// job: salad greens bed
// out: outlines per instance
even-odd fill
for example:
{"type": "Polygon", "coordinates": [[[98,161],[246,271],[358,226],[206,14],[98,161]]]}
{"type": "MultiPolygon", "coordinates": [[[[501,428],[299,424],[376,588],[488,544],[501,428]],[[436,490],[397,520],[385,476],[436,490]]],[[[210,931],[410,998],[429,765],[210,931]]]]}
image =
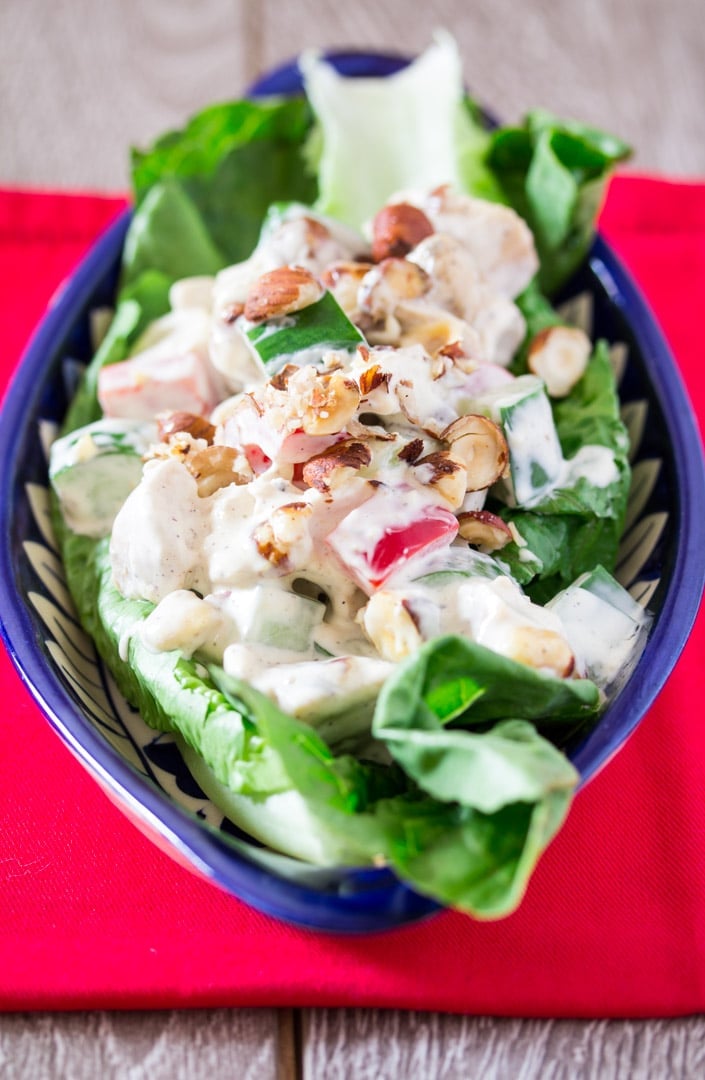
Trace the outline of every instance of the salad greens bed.
{"type": "MultiPolygon", "coordinates": [[[[340,753],[332,731],[325,742],[313,727],[282,712],[269,699],[216,666],[185,659],[178,652],[152,653],[130,630],[153,609],[149,602],[123,599],[112,584],[107,539],[78,536],[63,521],[57,505],[55,514],[67,575],[81,618],[124,694],[158,730],[173,731],[198,752],[216,779],[251,814],[253,834],[267,841],[284,806],[293,836],[289,851],[321,864],[387,864],[417,889],[480,917],[501,917],[518,904],[536,861],[564,819],[579,777],[559,747],[597,717],[604,699],[588,679],[556,679],[456,636],[432,640],[396,669],[378,697],[371,734],[389,753],[392,765],[340,753]],[[119,653],[129,640],[127,660],[119,653]]],[[[299,201],[358,226],[395,190],[425,184],[428,161],[470,193],[510,204],[530,223],[540,256],[540,274],[517,301],[527,322],[527,342],[540,330],[561,321],[548,299],[582,261],[591,243],[595,214],[610,170],[629,150],[612,136],[538,110],[517,126],[487,130],[474,101],[444,99],[430,71],[420,66],[416,79],[399,84],[396,101],[385,88],[371,86],[362,128],[351,128],[336,93],[310,81],[310,101],[303,97],[236,102],[212,106],[132,158],[135,212],[126,242],[114,319],[66,415],[65,433],[101,417],[95,390],[100,367],[124,359],[147,324],[169,310],[168,289],[178,278],[215,272],[250,255],[271,203],[299,201]],[[405,93],[425,98],[430,119],[417,125],[411,154],[409,130],[389,121],[388,109],[403,110],[405,93]],[[350,177],[349,160],[366,161],[366,190],[350,177]],[[450,133],[440,162],[437,140],[425,147],[434,126],[450,133]]],[[[527,510],[502,508],[503,517],[516,522],[532,556],[510,543],[501,556],[532,598],[543,603],[585,571],[613,565],[623,524],[629,482],[628,449],[606,345],[598,342],[585,375],[567,398],[552,404],[558,437],[567,458],[586,442],[611,448],[619,480],[600,488],[583,478],[527,510]]],[[[514,363],[515,374],[526,370],[525,348],[514,363]]]]}

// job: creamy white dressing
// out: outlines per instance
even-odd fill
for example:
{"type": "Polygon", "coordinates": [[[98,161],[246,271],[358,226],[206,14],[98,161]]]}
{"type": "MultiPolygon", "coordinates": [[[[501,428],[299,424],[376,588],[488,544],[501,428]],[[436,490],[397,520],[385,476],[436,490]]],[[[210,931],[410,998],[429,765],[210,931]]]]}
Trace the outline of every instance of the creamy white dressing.
{"type": "MultiPolygon", "coordinates": [[[[397,658],[437,634],[461,634],[499,653],[557,672],[573,652],[577,671],[602,669],[595,651],[604,612],[594,598],[570,597],[561,610],[534,605],[507,573],[500,556],[484,555],[457,538],[455,514],[482,510],[488,492],[479,490],[450,503],[433,463],[417,464],[424,455],[448,451],[440,433],[460,416],[477,411],[503,426],[510,453],[509,501],[528,507],[581,478],[600,488],[618,479],[613,453],[604,446],[583,446],[570,461],[564,461],[542,380],[530,375],[515,379],[505,368],[523,335],[525,323],[511,298],[535,265],[524,230],[506,215],[463,202],[423,205],[456,239],[435,234],[411,254],[430,276],[429,292],[416,308],[391,305],[409,331],[428,311],[480,335],[483,354],[497,363],[430,353],[420,344],[332,353],[321,343],[279,359],[300,369],[288,395],[285,384],[267,385],[265,369],[246,336],[246,320],[233,314],[261,273],[292,260],[319,274],[332,259],[350,259],[362,246],[346,230],[319,231],[304,207],[273,223],[250,259],[209,279],[193,279],[171,289],[175,311],[149,329],[140,344],[147,350],[166,349],[174,335],[209,343],[210,358],[236,396],[221,402],[213,414],[217,444],[259,452],[252,480],[228,483],[203,498],[184,461],[172,456],[146,462],[141,480],[117,512],[110,541],[113,578],[122,595],[147,599],[158,605],[139,630],[144,646],[221,662],[228,673],[247,680],[287,711],[321,725],[336,717],[353,732],[370,720],[371,704],[397,658]],[[332,434],[302,428],[303,416],[329,417],[322,380],[339,368],[362,387],[358,409],[332,434]],[[358,462],[335,461],[351,442],[365,451],[358,462]],[[576,630],[575,608],[587,614],[588,629],[576,630]],[[305,480],[307,466],[319,454],[322,464],[305,480]]],[[[613,665],[624,663],[624,653],[615,646],[626,613],[606,620],[613,665]]],[[[94,456],[90,441],[76,440],[73,466],[94,456]]],[[[537,561],[520,536],[516,537],[522,561],[537,561]]]]}
{"type": "Polygon", "coordinates": [[[621,591],[615,596],[608,589],[601,595],[591,590],[591,586],[582,584],[580,579],[549,602],[548,608],[559,615],[565,628],[566,636],[578,656],[582,659],[585,673],[604,690],[614,693],[629,676],[641,652],[651,621],[648,613],[621,591]],[[631,602],[627,608],[625,597],[631,602]]]}

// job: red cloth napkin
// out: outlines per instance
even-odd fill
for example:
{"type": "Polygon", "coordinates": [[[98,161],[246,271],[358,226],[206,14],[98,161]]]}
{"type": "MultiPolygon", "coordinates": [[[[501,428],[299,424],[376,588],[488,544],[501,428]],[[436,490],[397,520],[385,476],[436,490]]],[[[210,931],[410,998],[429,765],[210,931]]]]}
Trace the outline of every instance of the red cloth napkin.
{"type": "MultiPolygon", "coordinates": [[[[522,1016],[633,1016],[685,1014],[705,1009],[705,737],[703,730],[705,620],[701,617],[674,675],[628,745],[578,797],[565,826],[540,863],[520,911],[499,923],[481,924],[447,912],[421,925],[367,938],[324,937],[274,922],[182,869],[143,838],[101,792],[44,721],[3,653],[0,657],[0,691],[4,705],[0,741],[0,1009],[159,1008],[178,1006],[289,1005],[382,1006],[522,1016]]],[[[705,186],[623,176],[613,182],[602,220],[602,231],[635,273],[670,339],[700,416],[705,415],[700,318],[705,306],[705,186]]],[[[6,377],[51,294],[95,236],[123,204],[117,199],[9,193],[0,194],[1,365],[6,377]]]]}

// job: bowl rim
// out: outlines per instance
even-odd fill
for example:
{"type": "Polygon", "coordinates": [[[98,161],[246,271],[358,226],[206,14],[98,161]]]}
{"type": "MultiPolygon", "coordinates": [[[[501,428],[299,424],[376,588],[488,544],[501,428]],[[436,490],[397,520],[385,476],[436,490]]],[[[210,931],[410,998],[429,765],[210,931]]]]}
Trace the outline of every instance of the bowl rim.
{"type": "MultiPolygon", "coordinates": [[[[202,875],[266,914],[320,931],[369,933],[417,920],[441,909],[441,905],[404,884],[388,869],[355,868],[350,872],[369,887],[351,897],[319,892],[277,876],[252,862],[141,776],[95,729],[59,681],[38,645],[38,634],[29,609],[16,586],[11,525],[20,464],[12,449],[24,440],[15,436],[36,422],[36,410],[46,375],[77,318],[88,308],[96,285],[118,260],[132,212],[128,208],[98,238],[54,298],[23,353],[5,393],[0,412],[0,459],[11,465],[0,473],[0,509],[5,510],[0,538],[0,573],[6,597],[0,615],[0,630],[13,664],[54,730],[104,788],[149,830],[168,841],[202,875]],[[405,912],[391,916],[388,908],[396,892],[405,912]]],[[[639,665],[627,684],[632,690],[628,698],[622,693],[608,709],[614,729],[609,739],[593,740],[599,726],[571,756],[585,784],[626,742],[668,679],[695,620],[705,579],[705,517],[695,511],[705,503],[705,465],[696,421],[681,375],[666,340],[635,281],[605,241],[597,236],[590,255],[591,267],[628,323],[643,356],[647,374],[664,415],[677,479],[676,555],[669,585],[658,619],[639,665]]],[[[382,56],[398,70],[405,63],[402,56],[363,51],[338,55],[377,60],[382,56]]],[[[270,72],[269,77],[291,72],[294,62],[270,72]]]]}

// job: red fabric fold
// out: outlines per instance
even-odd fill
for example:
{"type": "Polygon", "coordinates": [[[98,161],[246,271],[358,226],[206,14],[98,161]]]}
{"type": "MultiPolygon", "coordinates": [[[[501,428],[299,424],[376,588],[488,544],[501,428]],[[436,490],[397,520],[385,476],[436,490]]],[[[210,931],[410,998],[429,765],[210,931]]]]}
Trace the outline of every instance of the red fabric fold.
{"type": "MultiPolygon", "coordinates": [[[[653,708],[620,754],[578,796],[565,827],[542,859],[519,912],[498,923],[482,924],[450,912],[415,927],[363,938],[322,936],[278,924],[179,867],[141,835],[108,800],[50,730],[3,653],[0,657],[0,686],[4,703],[0,760],[0,1003],[1,1009],[162,1008],[177,1006],[276,1005],[382,1006],[521,1016],[668,1016],[705,1009],[705,737],[699,711],[705,698],[705,621],[701,616],[676,670],[653,708]]],[[[602,232],[629,266],[650,300],[670,341],[701,420],[705,412],[699,320],[705,305],[705,184],[684,184],[624,175],[613,182],[602,217],[602,232]]],[[[51,295],[97,234],[124,204],[117,198],[0,192],[0,362],[5,380],[51,295]]]]}

